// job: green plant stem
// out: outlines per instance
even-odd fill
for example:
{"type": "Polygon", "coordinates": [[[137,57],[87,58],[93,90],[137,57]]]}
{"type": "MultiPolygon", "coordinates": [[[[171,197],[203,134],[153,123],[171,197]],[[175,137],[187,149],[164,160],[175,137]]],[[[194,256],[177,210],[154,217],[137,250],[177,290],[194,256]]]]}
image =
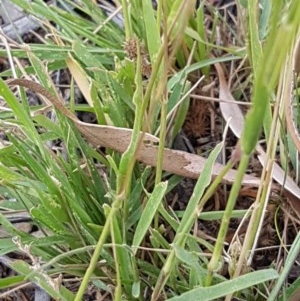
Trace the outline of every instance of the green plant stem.
{"type": "Polygon", "coordinates": [[[107,218],[101,234],[97,243],[92,257],[90,261],[89,266],[82,280],[81,284],[74,300],[75,301],[82,301],[82,298],[87,287],[90,279],[94,270],[96,266],[103,246],[105,242],[109,232],[111,225],[112,222],[115,217],[117,212],[119,209],[119,199],[116,199],[114,202],[112,207],[107,218]]]}
{"type": "Polygon", "coordinates": [[[157,26],[159,32],[160,31],[162,19],[163,4],[163,0],[158,0],[157,3],[157,15],[156,20],[157,18],[157,24],[156,22],[157,26]]]}
{"type": "Polygon", "coordinates": [[[154,290],[152,294],[151,301],[156,301],[167,280],[168,280],[169,274],[173,267],[175,262],[176,257],[175,256],[175,249],[173,248],[167,259],[161,272],[156,282],[156,284],[154,290]]]}
{"type": "MultiPolygon", "coordinates": [[[[278,300],[277,297],[282,287],[284,282],[288,276],[290,270],[295,263],[296,260],[299,255],[300,249],[300,233],[299,231],[291,247],[283,268],[278,279],[277,279],[276,283],[271,292],[268,298],[268,301],[271,301],[278,300]]],[[[288,299],[292,301],[292,297],[288,299]]]]}
{"type": "Polygon", "coordinates": [[[197,215],[199,216],[204,206],[209,199],[215,192],[217,188],[222,181],[225,175],[234,165],[234,164],[231,159],[217,176],[212,183],[208,188],[200,202],[197,208],[197,215]]]}
{"type": "Polygon", "coordinates": [[[250,62],[251,60],[252,67],[254,71],[254,75],[256,75],[256,70],[258,63],[258,61],[261,56],[262,49],[261,48],[261,44],[259,38],[258,24],[259,24],[258,20],[259,2],[260,1],[254,0],[249,0],[248,3],[248,20],[249,44],[250,62]]]}
{"type": "MultiPolygon", "coordinates": [[[[232,278],[235,278],[239,276],[248,259],[248,253],[250,249],[254,247],[256,237],[259,231],[259,226],[266,206],[268,201],[267,195],[270,188],[270,183],[272,183],[272,177],[273,159],[276,152],[280,129],[279,116],[282,118],[285,99],[291,96],[290,90],[293,73],[292,75],[291,59],[286,61],[286,65],[282,72],[279,85],[277,91],[277,100],[273,109],[273,115],[270,133],[270,137],[274,137],[268,141],[266,158],[268,159],[262,173],[261,180],[262,178],[261,184],[258,190],[255,202],[253,207],[254,207],[249,223],[240,255],[232,278]]],[[[228,295],[225,300],[228,301],[232,299],[232,295],[228,295]]],[[[290,59],[292,56],[290,53],[290,59]]]]}
{"type": "MultiPolygon", "coordinates": [[[[158,297],[169,277],[170,273],[174,266],[176,257],[175,248],[172,248],[171,252],[167,258],[159,276],[151,298],[151,301],[157,300],[158,297]]],[[[192,210],[192,214],[187,214],[183,217],[179,226],[177,230],[173,245],[183,247],[186,239],[186,235],[190,230],[193,224],[199,215],[199,210],[192,210]]],[[[231,168],[233,163],[229,161],[225,168],[222,171],[219,176],[215,178],[213,182],[210,186],[208,190],[210,192],[206,192],[203,197],[205,201],[201,200],[199,203],[199,207],[203,207],[205,203],[213,193],[213,188],[215,189],[221,181],[225,173],[231,168]]],[[[203,181],[200,176],[195,187],[193,195],[189,201],[189,203],[194,203],[198,197],[201,197],[201,192],[203,184],[203,181]]]]}
{"type": "Polygon", "coordinates": [[[144,113],[143,109],[142,100],[142,85],[141,62],[141,58],[139,45],[137,42],[137,58],[136,71],[135,82],[136,88],[135,92],[133,96],[133,102],[135,105],[135,118],[134,123],[133,130],[130,143],[127,149],[123,154],[119,166],[119,172],[117,182],[117,195],[124,194],[124,197],[127,198],[129,193],[132,172],[135,162],[134,158],[141,138],[140,132],[142,125],[142,121],[144,113]]]}
{"type": "MultiPolygon", "coordinates": [[[[182,11],[178,12],[176,16],[170,26],[164,29],[167,33],[165,36],[166,41],[173,44],[172,52],[168,57],[169,62],[171,62],[173,57],[176,55],[177,48],[179,45],[179,41],[184,31],[186,19],[188,21],[189,15],[192,11],[189,7],[193,7],[193,3],[187,4],[182,3],[182,11]],[[171,39],[172,32],[175,24],[180,15],[182,18],[183,14],[186,18],[183,18],[184,22],[181,22],[179,27],[176,32],[175,39],[171,39]]],[[[146,112],[146,110],[149,104],[151,97],[153,93],[153,89],[155,82],[159,80],[160,75],[161,65],[165,52],[166,45],[162,43],[158,53],[157,58],[152,68],[152,72],[148,83],[143,102],[143,106],[142,111],[146,112]]],[[[151,119],[151,114],[156,103],[150,103],[149,115],[151,119]]],[[[164,25],[167,26],[167,24],[164,25]]]]}
{"type": "MultiPolygon", "coordinates": [[[[166,36],[162,45],[164,51],[163,62],[163,72],[162,79],[159,83],[158,87],[158,91],[156,97],[161,98],[161,105],[160,128],[160,135],[157,162],[155,184],[161,183],[162,172],[163,158],[165,143],[167,123],[167,101],[168,93],[166,89],[168,77],[168,71],[170,67],[169,63],[168,48],[168,40],[166,36]]],[[[165,23],[164,32],[167,33],[167,28],[165,23]]]]}
{"type": "Polygon", "coordinates": [[[114,245],[113,249],[113,253],[115,261],[116,277],[116,284],[114,292],[114,300],[117,301],[121,301],[122,291],[122,279],[121,275],[120,266],[118,263],[118,256],[116,242],[116,235],[114,229],[114,227],[118,227],[118,223],[116,219],[113,219],[110,225],[111,236],[113,245],[114,245]]]}
{"type": "MultiPolygon", "coordinates": [[[[199,8],[198,8],[196,17],[197,31],[202,41],[198,41],[198,49],[199,61],[203,61],[209,57],[209,49],[208,45],[206,45],[207,40],[207,36],[205,24],[204,19],[205,21],[204,8],[204,2],[202,2],[199,8]]],[[[201,69],[202,73],[206,77],[208,77],[210,68],[209,66],[206,66],[201,69]]]]}
{"type": "Polygon", "coordinates": [[[165,143],[166,133],[166,123],[167,107],[167,103],[164,99],[162,102],[161,111],[160,135],[159,139],[160,138],[158,150],[158,155],[157,162],[156,173],[155,184],[157,184],[161,181],[163,165],[163,159],[165,143]]]}
{"type": "Polygon", "coordinates": [[[205,282],[206,286],[210,286],[212,281],[213,274],[217,269],[220,258],[224,244],[225,239],[229,225],[229,223],[236,201],[241,185],[243,177],[246,171],[248,164],[250,156],[246,154],[243,154],[241,159],[237,173],[236,179],[232,187],[229,197],[220,228],[213,253],[212,257],[208,265],[208,274],[205,282]]]}
{"type": "MultiPolygon", "coordinates": [[[[154,102],[156,102],[156,99],[160,99],[161,106],[160,127],[160,135],[158,152],[157,159],[157,165],[155,183],[156,184],[160,183],[161,181],[162,174],[163,156],[165,144],[167,121],[166,116],[167,118],[167,105],[168,93],[166,89],[167,85],[169,65],[168,47],[168,43],[167,32],[168,31],[166,23],[164,23],[163,31],[164,35],[163,43],[161,45],[161,50],[163,51],[163,55],[161,60],[162,64],[160,64],[162,77],[158,85],[155,97],[154,98],[154,102]]],[[[158,220],[158,216],[157,214],[155,220],[158,220]]],[[[152,103],[149,110],[151,115],[151,107],[152,103]]]]}
{"type": "Polygon", "coordinates": [[[122,0],[122,8],[124,21],[125,35],[127,41],[132,38],[133,34],[132,33],[131,19],[129,14],[127,0],[122,0]]]}
{"type": "MultiPolygon", "coordinates": [[[[158,150],[157,164],[155,182],[156,186],[160,182],[162,177],[163,159],[165,143],[166,131],[166,127],[167,103],[164,99],[162,102],[161,111],[161,119],[160,126],[161,130],[160,133],[160,138],[158,150]]],[[[159,216],[158,211],[155,215],[154,220],[154,229],[158,230],[159,224],[159,216]]]]}
{"type": "Polygon", "coordinates": [[[156,81],[157,81],[158,75],[163,57],[164,53],[164,45],[161,45],[157,58],[154,64],[154,66],[152,66],[152,72],[146,90],[143,100],[142,108],[142,112],[144,112],[145,113],[147,108],[150,101],[151,96],[153,92],[153,88],[156,81]]]}

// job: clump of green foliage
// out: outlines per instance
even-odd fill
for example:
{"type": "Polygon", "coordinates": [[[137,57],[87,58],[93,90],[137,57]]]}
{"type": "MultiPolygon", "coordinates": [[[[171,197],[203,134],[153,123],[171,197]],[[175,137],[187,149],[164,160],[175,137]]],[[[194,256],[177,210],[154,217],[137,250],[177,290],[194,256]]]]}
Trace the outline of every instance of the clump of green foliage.
{"type": "MultiPolygon", "coordinates": [[[[300,3],[296,1],[250,1],[246,4],[236,0],[239,15],[248,18],[244,29],[245,45],[215,46],[216,28],[225,20],[216,10],[204,1],[196,8],[196,1],[158,0],[156,9],[150,0],[122,2],[123,26],[108,20],[101,8],[93,1],[60,1],[65,7],[48,6],[42,1],[11,0],[26,11],[44,21],[43,28],[49,35],[42,44],[19,45],[1,50],[1,55],[16,58],[26,58],[29,63],[27,67],[15,66],[1,74],[2,78],[9,76],[33,76],[51,92],[56,93],[51,76],[67,68],[72,78],[69,110],[94,112],[98,124],[132,129],[131,141],[123,155],[108,149],[98,151],[84,139],[72,122],[58,111],[55,120],[39,113],[45,106],[30,107],[24,89],[20,89],[18,99],[4,81],[0,79],[0,93],[11,109],[0,112],[1,127],[10,143],[0,148],[0,192],[5,200],[1,203],[0,222],[10,237],[0,239],[0,255],[21,251],[31,258],[30,264],[24,260],[11,260],[10,267],[19,274],[0,280],[0,288],[10,288],[26,282],[36,283],[55,299],[81,301],[89,283],[112,296],[112,300],[215,300],[236,293],[247,300],[262,300],[261,296],[275,298],[288,271],[284,270],[280,276],[271,268],[242,275],[241,266],[237,264],[233,279],[226,279],[217,270],[224,260],[221,255],[229,220],[235,213],[233,209],[247,167],[262,130],[268,140],[272,132],[271,99],[282,76],[282,69],[292,50],[299,28],[300,3]],[[183,125],[189,104],[189,96],[183,97],[192,85],[188,74],[196,70],[209,77],[213,63],[249,58],[253,82],[252,107],[247,116],[243,133],[240,141],[241,161],[238,170],[238,177],[231,190],[226,210],[217,217],[222,222],[216,245],[194,236],[191,231],[205,203],[221,181],[221,176],[212,182],[212,168],[223,146],[219,144],[213,149],[197,182],[192,196],[184,212],[172,212],[164,203],[164,197],[182,178],[168,174],[163,170],[164,147],[171,144],[183,125]],[[140,131],[152,133],[159,137],[156,169],[136,163],[136,153],[139,149],[140,131]],[[6,210],[13,211],[26,210],[45,235],[38,237],[18,230],[4,214],[6,210]],[[58,285],[56,280],[61,273],[64,278],[80,278],[78,290],[71,292],[64,283],[58,285]],[[75,103],[74,79],[91,107],[75,103]],[[215,13],[208,36],[204,20],[207,10],[215,13]],[[63,148],[53,151],[53,141],[61,141],[63,148]],[[216,59],[211,56],[216,49],[224,54],[216,59]],[[168,228],[175,234],[173,240],[169,241],[168,228]]],[[[252,232],[243,249],[246,254],[253,244],[252,232]]],[[[265,207],[262,203],[254,213],[258,219],[265,207]]],[[[297,238],[291,251],[297,252],[299,245],[297,238]]],[[[232,161],[226,168],[232,167],[232,161]]]]}

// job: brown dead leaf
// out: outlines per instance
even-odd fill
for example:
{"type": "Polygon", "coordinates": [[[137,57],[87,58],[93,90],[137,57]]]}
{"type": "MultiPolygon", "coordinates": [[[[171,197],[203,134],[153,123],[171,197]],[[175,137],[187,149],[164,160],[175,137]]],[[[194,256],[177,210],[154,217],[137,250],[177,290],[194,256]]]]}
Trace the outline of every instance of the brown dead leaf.
{"type": "MultiPolygon", "coordinates": [[[[37,83],[23,79],[14,79],[8,82],[9,85],[18,85],[28,88],[45,97],[61,112],[74,122],[78,129],[83,135],[93,146],[97,147],[101,146],[110,148],[121,153],[125,152],[131,140],[132,130],[130,129],[84,123],[80,121],[67,109],[63,106],[62,102],[47,91],[47,90],[37,83]]],[[[197,155],[181,151],[164,148],[163,169],[168,172],[190,178],[197,179],[202,171],[207,159],[197,155]]],[[[158,149],[157,144],[159,140],[158,138],[148,133],[141,133],[142,142],[136,156],[137,159],[147,165],[156,166],[157,162],[157,155],[158,149]]],[[[243,185],[255,186],[256,188],[259,184],[260,180],[253,176],[245,175],[243,182],[243,185]]],[[[232,184],[235,180],[236,176],[236,171],[232,169],[222,178],[224,183],[232,184]]],[[[215,163],[213,168],[212,175],[214,178],[218,175],[224,167],[223,164],[215,163]]]]}

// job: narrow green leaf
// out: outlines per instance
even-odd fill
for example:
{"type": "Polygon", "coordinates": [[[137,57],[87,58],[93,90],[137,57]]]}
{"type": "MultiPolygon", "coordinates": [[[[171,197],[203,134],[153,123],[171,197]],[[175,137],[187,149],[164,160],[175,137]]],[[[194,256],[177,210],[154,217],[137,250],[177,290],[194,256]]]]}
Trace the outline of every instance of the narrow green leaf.
{"type": "Polygon", "coordinates": [[[137,251],[136,247],[140,246],[141,243],[150,226],[152,221],[165,194],[167,187],[167,182],[162,182],[155,186],[154,190],[149,199],[144,209],[137,226],[136,229],[132,244],[135,252],[137,251]]]}
{"type": "Polygon", "coordinates": [[[129,249],[122,245],[123,241],[118,221],[115,217],[112,221],[112,233],[114,245],[115,263],[118,267],[116,268],[117,272],[117,282],[118,282],[116,291],[119,287],[123,287],[129,296],[132,291],[132,285],[134,281],[133,274],[132,263],[130,259],[129,249]]]}
{"type": "Polygon", "coordinates": [[[211,153],[208,158],[201,174],[195,186],[193,194],[190,199],[181,221],[180,225],[178,229],[177,234],[181,233],[185,228],[188,232],[194,221],[196,210],[198,203],[202,196],[204,192],[206,187],[210,184],[212,176],[212,171],[213,165],[223,146],[222,142],[215,147],[211,153]]]}
{"type": "Polygon", "coordinates": [[[207,274],[207,270],[201,267],[199,263],[198,257],[194,254],[191,253],[180,247],[175,245],[174,247],[176,256],[177,258],[189,266],[192,271],[194,271],[194,276],[196,284],[193,285],[201,285],[202,287],[206,274],[207,274]]]}
{"type": "Polygon", "coordinates": [[[293,298],[298,298],[295,296],[299,296],[300,290],[300,279],[299,277],[291,284],[287,284],[290,286],[286,287],[282,287],[282,292],[281,296],[276,300],[278,301],[293,301],[291,300],[297,301],[293,298]]]}
{"type": "Polygon", "coordinates": [[[31,208],[30,213],[34,219],[41,222],[42,224],[46,226],[53,231],[58,234],[67,234],[67,230],[64,226],[52,213],[52,212],[40,205],[38,208],[31,208]]]}
{"type": "MultiPolygon", "coordinates": [[[[55,298],[59,299],[63,301],[72,301],[74,298],[73,294],[67,289],[63,286],[56,288],[54,286],[54,280],[49,277],[44,271],[44,273],[40,272],[37,271],[32,277],[29,277],[29,279],[43,289],[51,296],[55,298]]],[[[19,260],[15,260],[17,261],[12,262],[11,267],[16,271],[22,275],[26,276],[31,274],[32,272],[32,266],[31,266],[23,261],[19,260]]]]}
{"type": "Polygon", "coordinates": [[[274,286],[268,299],[268,301],[272,301],[276,300],[276,298],[285,280],[288,278],[290,269],[295,263],[299,255],[300,249],[300,233],[299,231],[291,247],[288,255],[285,261],[285,263],[283,268],[280,273],[279,277],[276,282],[274,286]]]}
{"type": "Polygon", "coordinates": [[[142,1],[143,11],[143,18],[145,26],[147,38],[147,44],[149,52],[151,63],[154,64],[156,57],[160,47],[161,41],[159,29],[156,24],[155,15],[155,11],[153,7],[152,2],[151,0],[144,0],[142,1]]]}
{"type": "Polygon", "coordinates": [[[31,121],[30,117],[27,113],[27,112],[22,105],[15,97],[14,95],[2,79],[0,77],[0,95],[3,97],[10,107],[14,112],[18,119],[26,128],[28,132],[35,132],[32,121],[31,121]]]}
{"type": "Polygon", "coordinates": [[[0,289],[6,289],[10,287],[19,285],[23,283],[24,283],[25,276],[18,275],[18,276],[5,277],[5,278],[0,279],[0,289]]]}
{"type": "Polygon", "coordinates": [[[276,271],[272,269],[267,269],[250,273],[231,280],[226,281],[216,285],[209,287],[203,287],[197,288],[181,295],[168,299],[168,301],[207,301],[214,300],[236,292],[249,287],[271,280],[275,279],[279,276],[276,271]]]}
{"type": "Polygon", "coordinates": [[[214,65],[212,64],[219,63],[228,61],[232,61],[237,60],[242,58],[238,56],[229,56],[227,57],[222,57],[213,59],[209,59],[192,64],[189,66],[180,71],[171,78],[168,83],[168,88],[169,90],[173,88],[175,84],[182,80],[184,78],[183,75],[183,74],[186,76],[190,73],[197,70],[207,66],[214,65]]]}
{"type": "Polygon", "coordinates": [[[259,1],[255,0],[249,0],[248,3],[248,26],[250,50],[250,57],[254,71],[254,75],[256,74],[255,70],[256,70],[258,62],[261,56],[262,50],[259,38],[258,29],[258,19],[257,19],[259,7],[259,1]]]}
{"type": "MultiPolygon", "coordinates": [[[[180,131],[186,119],[187,114],[190,106],[190,98],[188,97],[184,98],[181,103],[177,109],[176,116],[175,121],[174,119],[174,124],[172,128],[172,134],[171,141],[174,141],[174,139],[176,136],[180,131]]],[[[190,82],[187,82],[185,86],[184,87],[183,94],[185,94],[190,88],[190,82]]]]}

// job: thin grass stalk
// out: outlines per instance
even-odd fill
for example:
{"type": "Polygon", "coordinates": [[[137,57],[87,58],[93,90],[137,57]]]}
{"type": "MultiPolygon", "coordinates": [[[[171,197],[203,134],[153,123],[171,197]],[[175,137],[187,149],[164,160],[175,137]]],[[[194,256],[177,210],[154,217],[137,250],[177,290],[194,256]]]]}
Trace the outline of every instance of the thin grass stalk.
{"type": "MultiPolygon", "coordinates": [[[[167,81],[168,77],[169,62],[168,51],[168,46],[167,25],[164,21],[164,30],[165,34],[164,41],[162,44],[162,47],[164,51],[163,62],[164,64],[162,80],[158,87],[158,97],[162,97],[161,104],[160,130],[160,135],[157,159],[157,165],[155,179],[155,184],[160,183],[162,177],[163,161],[163,156],[164,152],[167,127],[167,102],[166,97],[168,96],[168,92],[164,90],[166,90],[167,81]]],[[[159,213],[157,212],[154,217],[154,229],[158,230],[159,224],[159,213]]],[[[157,263],[157,255],[155,253],[154,259],[157,263]]]]}
{"type": "MultiPolygon", "coordinates": [[[[291,59],[286,64],[285,72],[281,74],[280,86],[277,95],[281,94],[274,107],[273,117],[270,136],[275,138],[269,140],[268,144],[266,157],[267,161],[264,166],[261,178],[261,186],[260,184],[249,223],[237,265],[232,278],[238,277],[241,273],[245,264],[250,265],[250,260],[246,257],[249,257],[248,253],[250,249],[255,247],[255,242],[259,235],[259,228],[262,224],[263,218],[268,200],[268,196],[271,188],[273,163],[279,138],[280,128],[279,116],[282,117],[285,98],[290,96],[290,91],[292,76],[291,59]]],[[[228,295],[224,301],[229,301],[232,299],[232,295],[228,295]]]]}
{"type": "MultiPolygon", "coordinates": [[[[191,12],[192,3],[187,4],[183,2],[180,7],[180,11],[176,13],[175,17],[170,25],[165,24],[165,40],[172,44],[173,47],[171,52],[168,56],[168,60],[171,64],[173,58],[174,58],[182,37],[183,36],[187,21],[189,19],[191,12]],[[179,28],[177,28],[175,38],[172,39],[172,34],[174,35],[175,33],[173,33],[176,22],[178,22],[181,17],[181,23],[179,24],[179,28]]],[[[154,84],[160,77],[161,64],[164,56],[166,46],[162,43],[158,53],[157,58],[152,71],[146,91],[144,99],[144,105],[145,110],[147,108],[152,94],[153,94],[153,88],[154,84]]],[[[151,116],[156,104],[155,100],[150,103],[149,110],[149,120],[151,120],[151,116]]],[[[163,21],[168,23],[169,20],[164,20],[163,21]]],[[[158,93],[154,93],[154,95],[158,96],[158,93]]],[[[152,127],[152,123],[151,121],[150,127],[152,127]]],[[[194,2],[194,0],[191,1],[194,2]]]]}
{"type": "MultiPolygon", "coordinates": [[[[142,85],[141,62],[141,57],[139,44],[137,42],[137,54],[136,73],[135,80],[136,90],[133,97],[133,103],[135,104],[136,110],[134,123],[132,135],[130,143],[127,149],[123,154],[119,166],[119,170],[117,182],[117,195],[123,194],[126,199],[129,194],[130,190],[130,186],[133,168],[135,163],[134,157],[139,145],[140,139],[140,132],[142,125],[143,118],[142,99],[142,85]]],[[[124,208],[126,208],[128,204],[124,204],[124,208]]]]}
{"type": "MultiPolygon", "coordinates": [[[[135,83],[136,89],[133,98],[133,102],[135,105],[135,117],[132,135],[130,143],[127,149],[121,157],[117,179],[117,198],[120,198],[122,209],[122,225],[116,220],[113,221],[115,225],[112,235],[114,238],[116,243],[127,243],[126,223],[127,219],[129,204],[128,204],[133,170],[135,163],[135,156],[141,142],[142,137],[140,133],[143,119],[144,111],[142,111],[142,89],[143,89],[141,68],[142,66],[140,46],[137,42],[137,57],[135,83]],[[119,231],[123,234],[118,235],[119,231]],[[120,226],[121,231],[118,230],[120,226]]],[[[130,273],[132,269],[129,262],[128,251],[121,249],[114,249],[115,261],[118,274],[117,286],[114,298],[117,300],[121,300],[122,288],[124,286],[126,293],[130,293],[129,288],[133,280],[132,278],[130,284],[124,284],[124,280],[128,281],[128,278],[131,277],[130,273]]]]}
{"type": "MultiPolygon", "coordinates": [[[[168,71],[170,67],[169,63],[170,64],[168,52],[168,38],[166,34],[163,44],[164,54],[163,63],[164,63],[162,79],[159,84],[158,89],[158,95],[161,99],[161,106],[160,127],[160,131],[159,142],[157,162],[156,174],[155,183],[156,184],[160,183],[162,175],[163,157],[165,145],[167,122],[167,102],[168,92],[166,88],[167,84],[168,76],[168,71]]],[[[164,32],[167,33],[167,25],[165,21],[164,26],[164,32]]]]}
{"type": "Polygon", "coordinates": [[[157,22],[156,21],[158,31],[160,31],[161,27],[162,18],[163,6],[163,0],[158,0],[157,3],[157,14],[156,18],[157,22]]]}
{"type": "MultiPolygon", "coordinates": [[[[261,200],[267,195],[267,191],[268,187],[265,183],[268,183],[269,187],[271,185],[272,177],[272,170],[273,164],[277,149],[280,133],[282,123],[279,121],[283,119],[285,100],[291,97],[291,93],[293,78],[291,58],[288,58],[286,63],[284,72],[281,73],[280,85],[278,89],[279,90],[277,94],[279,97],[274,108],[273,119],[271,127],[271,137],[275,138],[270,139],[267,146],[267,153],[266,158],[268,158],[268,162],[266,162],[266,166],[263,170],[263,174],[266,169],[266,180],[264,181],[264,188],[261,199],[260,203],[260,207],[258,207],[258,213],[256,217],[256,210],[253,211],[252,215],[254,215],[253,220],[253,227],[254,229],[252,233],[253,236],[250,239],[250,248],[253,248],[253,245],[255,237],[255,233],[257,233],[258,226],[258,222],[261,218],[263,212],[259,212],[262,210],[261,200]]],[[[266,203],[268,199],[264,199],[266,203]]]]}
{"type": "MultiPolygon", "coordinates": [[[[156,284],[151,297],[151,301],[155,301],[157,300],[159,295],[167,281],[174,266],[176,261],[176,256],[175,249],[173,248],[168,256],[156,282],[156,284]]],[[[185,238],[185,236],[183,232],[178,240],[178,244],[180,244],[185,238]]]]}
{"type": "Polygon", "coordinates": [[[85,292],[88,285],[90,279],[96,266],[102,249],[109,233],[111,225],[115,216],[119,209],[119,206],[120,200],[117,198],[114,202],[110,211],[107,218],[100,236],[95,248],[93,255],[90,261],[89,266],[82,280],[81,284],[75,297],[74,301],[82,301],[82,298],[85,292]]]}
{"type": "Polygon", "coordinates": [[[116,284],[114,292],[114,300],[117,301],[121,301],[122,297],[122,280],[120,268],[120,265],[118,261],[118,255],[117,250],[118,246],[116,245],[116,241],[117,239],[115,234],[114,227],[118,227],[118,223],[117,220],[113,219],[111,224],[110,225],[110,230],[113,246],[113,254],[115,261],[116,280],[116,284]]]}
{"type": "Polygon", "coordinates": [[[131,19],[128,8],[128,2],[127,0],[123,0],[121,1],[122,5],[122,8],[124,21],[125,35],[126,41],[130,40],[131,39],[133,35],[132,30],[131,19]]]}
{"type": "Polygon", "coordinates": [[[162,103],[161,107],[161,111],[160,134],[159,138],[160,138],[158,150],[158,155],[157,162],[156,173],[155,184],[158,184],[161,180],[162,174],[163,158],[165,145],[166,131],[166,124],[167,106],[167,102],[164,98],[161,103],[162,103]]]}
{"type": "MultiPolygon", "coordinates": [[[[145,95],[143,99],[142,111],[145,112],[148,107],[151,97],[153,93],[153,88],[156,81],[158,81],[159,77],[159,71],[161,67],[161,65],[165,52],[165,47],[164,43],[162,43],[158,53],[157,56],[156,60],[153,66],[152,65],[152,70],[151,74],[146,90],[145,95]]],[[[168,41],[172,30],[172,25],[168,28],[166,36],[168,41]]],[[[151,104],[151,107],[153,107],[153,104],[151,104]]],[[[152,112],[151,108],[149,111],[152,112]]],[[[169,59],[170,61],[170,56],[169,59]]]]}
{"type": "MultiPolygon", "coordinates": [[[[70,258],[73,255],[77,255],[81,253],[85,253],[91,251],[92,251],[95,249],[95,245],[88,245],[90,246],[86,246],[79,248],[74,249],[70,251],[68,251],[54,257],[47,262],[40,266],[41,267],[35,270],[31,273],[26,276],[27,280],[28,279],[34,276],[38,272],[42,272],[42,270],[46,270],[48,268],[52,266],[55,266],[55,264],[61,261],[66,258],[70,258]]],[[[110,247],[113,245],[109,244],[105,244],[106,247],[110,247]]]]}
{"type": "MultiPolygon", "coordinates": [[[[255,235],[259,235],[259,232],[257,232],[262,220],[264,211],[267,204],[267,196],[270,190],[270,183],[272,183],[272,166],[268,165],[268,169],[270,166],[270,170],[266,173],[266,169],[264,174],[266,177],[261,176],[266,180],[261,182],[262,184],[266,182],[269,185],[260,185],[260,188],[258,192],[256,200],[253,206],[253,209],[246,233],[244,242],[243,243],[241,253],[240,251],[238,262],[234,271],[234,276],[233,274],[232,279],[237,278],[242,272],[245,267],[247,259],[247,254],[253,243],[255,238],[255,235]]],[[[233,294],[226,295],[225,301],[231,301],[233,294]]]]}
{"type": "MultiPolygon", "coordinates": [[[[299,231],[293,243],[289,253],[285,262],[285,264],[280,274],[279,278],[278,278],[274,287],[268,298],[268,301],[273,301],[278,300],[277,297],[284,282],[288,276],[290,270],[295,263],[299,255],[300,249],[300,233],[299,231]]],[[[293,297],[289,296],[291,297],[287,300],[294,300],[293,297]]],[[[298,295],[297,293],[296,295],[292,295],[295,297],[298,295]]]]}
{"type": "MultiPolygon", "coordinates": [[[[158,150],[157,163],[156,172],[155,183],[156,185],[160,183],[162,176],[163,163],[163,159],[165,144],[167,121],[166,123],[167,109],[167,102],[164,98],[162,101],[161,109],[160,128],[161,128],[160,133],[160,137],[158,150]]],[[[154,220],[154,229],[158,230],[159,226],[159,216],[158,211],[155,215],[154,220]]],[[[165,69],[165,74],[164,78],[168,77],[167,76],[167,70],[169,69],[165,69]]]]}
{"type": "MultiPolygon", "coordinates": [[[[258,61],[261,56],[262,49],[261,44],[259,38],[258,24],[259,22],[258,14],[259,10],[259,1],[257,0],[249,0],[248,3],[248,24],[249,44],[248,42],[249,48],[250,48],[248,52],[250,55],[250,60],[252,64],[252,68],[256,71],[257,65],[258,65],[258,61]]],[[[253,74],[256,75],[256,72],[253,74]]]]}
{"type": "MultiPolygon", "coordinates": [[[[197,32],[198,32],[201,39],[202,40],[198,42],[198,53],[200,61],[203,61],[209,57],[209,53],[208,51],[209,47],[210,46],[206,45],[207,41],[207,37],[205,24],[204,19],[204,2],[202,2],[199,7],[197,13],[197,18],[196,22],[197,26],[197,32]]],[[[206,78],[209,74],[209,71],[210,67],[206,66],[201,69],[202,73],[206,78]]]]}
{"type": "Polygon", "coordinates": [[[173,57],[175,58],[179,47],[183,38],[187,23],[193,10],[193,7],[195,7],[195,0],[188,0],[184,2],[182,2],[177,11],[175,17],[169,27],[168,40],[173,42],[172,43],[172,48],[171,52],[169,56],[169,60],[171,61],[173,57]],[[180,25],[175,23],[180,22],[180,25]]]}
{"type": "MultiPolygon", "coordinates": [[[[197,182],[192,196],[190,200],[186,211],[176,232],[173,244],[175,246],[179,246],[183,247],[187,236],[194,222],[198,215],[198,211],[193,209],[196,205],[199,198],[200,199],[203,193],[206,186],[209,185],[211,178],[211,165],[216,159],[224,143],[219,143],[209,156],[207,165],[205,170],[200,176],[197,182]]],[[[151,301],[156,301],[159,295],[170,276],[171,272],[175,266],[176,260],[176,252],[174,247],[173,247],[167,258],[156,282],[154,290],[151,297],[151,301]]]]}
{"type": "Polygon", "coordinates": [[[206,203],[213,195],[220,184],[221,184],[224,177],[229,170],[232,169],[235,163],[234,161],[230,160],[223,169],[217,176],[208,188],[200,202],[197,209],[197,216],[199,216],[202,211],[202,210],[206,203]]]}
{"type": "MultiPolygon", "coordinates": [[[[146,90],[145,94],[143,98],[142,111],[145,115],[149,104],[153,90],[155,84],[159,77],[159,72],[162,61],[164,54],[164,45],[162,44],[158,53],[157,58],[153,66],[152,65],[152,70],[151,74],[146,90]]],[[[144,127],[143,130],[145,131],[148,120],[147,119],[144,127]]]]}
{"type": "Polygon", "coordinates": [[[137,264],[135,256],[132,252],[131,254],[131,262],[133,269],[133,282],[135,285],[139,285],[139,292],[138,296],[134,295],[133,296],[133,297],[139,299],[137,300],[143,301],[145,300],[141,293],[140,286],[140,282],[141,282],[139,274],[139,270],[137,264]]]}
{"type": "Polygon", "coordinates": [[[232,212],[236,203],[236,200],[240,190],[243,177],[247,169],[250,156],[244,153],[241,158],[237,172],[236,179],[233,185],[228,199],[227,204],[222,221],[214,249],[211,260],[208,265],[208,274],[205,281],[205,286],[210,286],[212,281],[213,273],[217,270],[225,240],[232,212]]]}

